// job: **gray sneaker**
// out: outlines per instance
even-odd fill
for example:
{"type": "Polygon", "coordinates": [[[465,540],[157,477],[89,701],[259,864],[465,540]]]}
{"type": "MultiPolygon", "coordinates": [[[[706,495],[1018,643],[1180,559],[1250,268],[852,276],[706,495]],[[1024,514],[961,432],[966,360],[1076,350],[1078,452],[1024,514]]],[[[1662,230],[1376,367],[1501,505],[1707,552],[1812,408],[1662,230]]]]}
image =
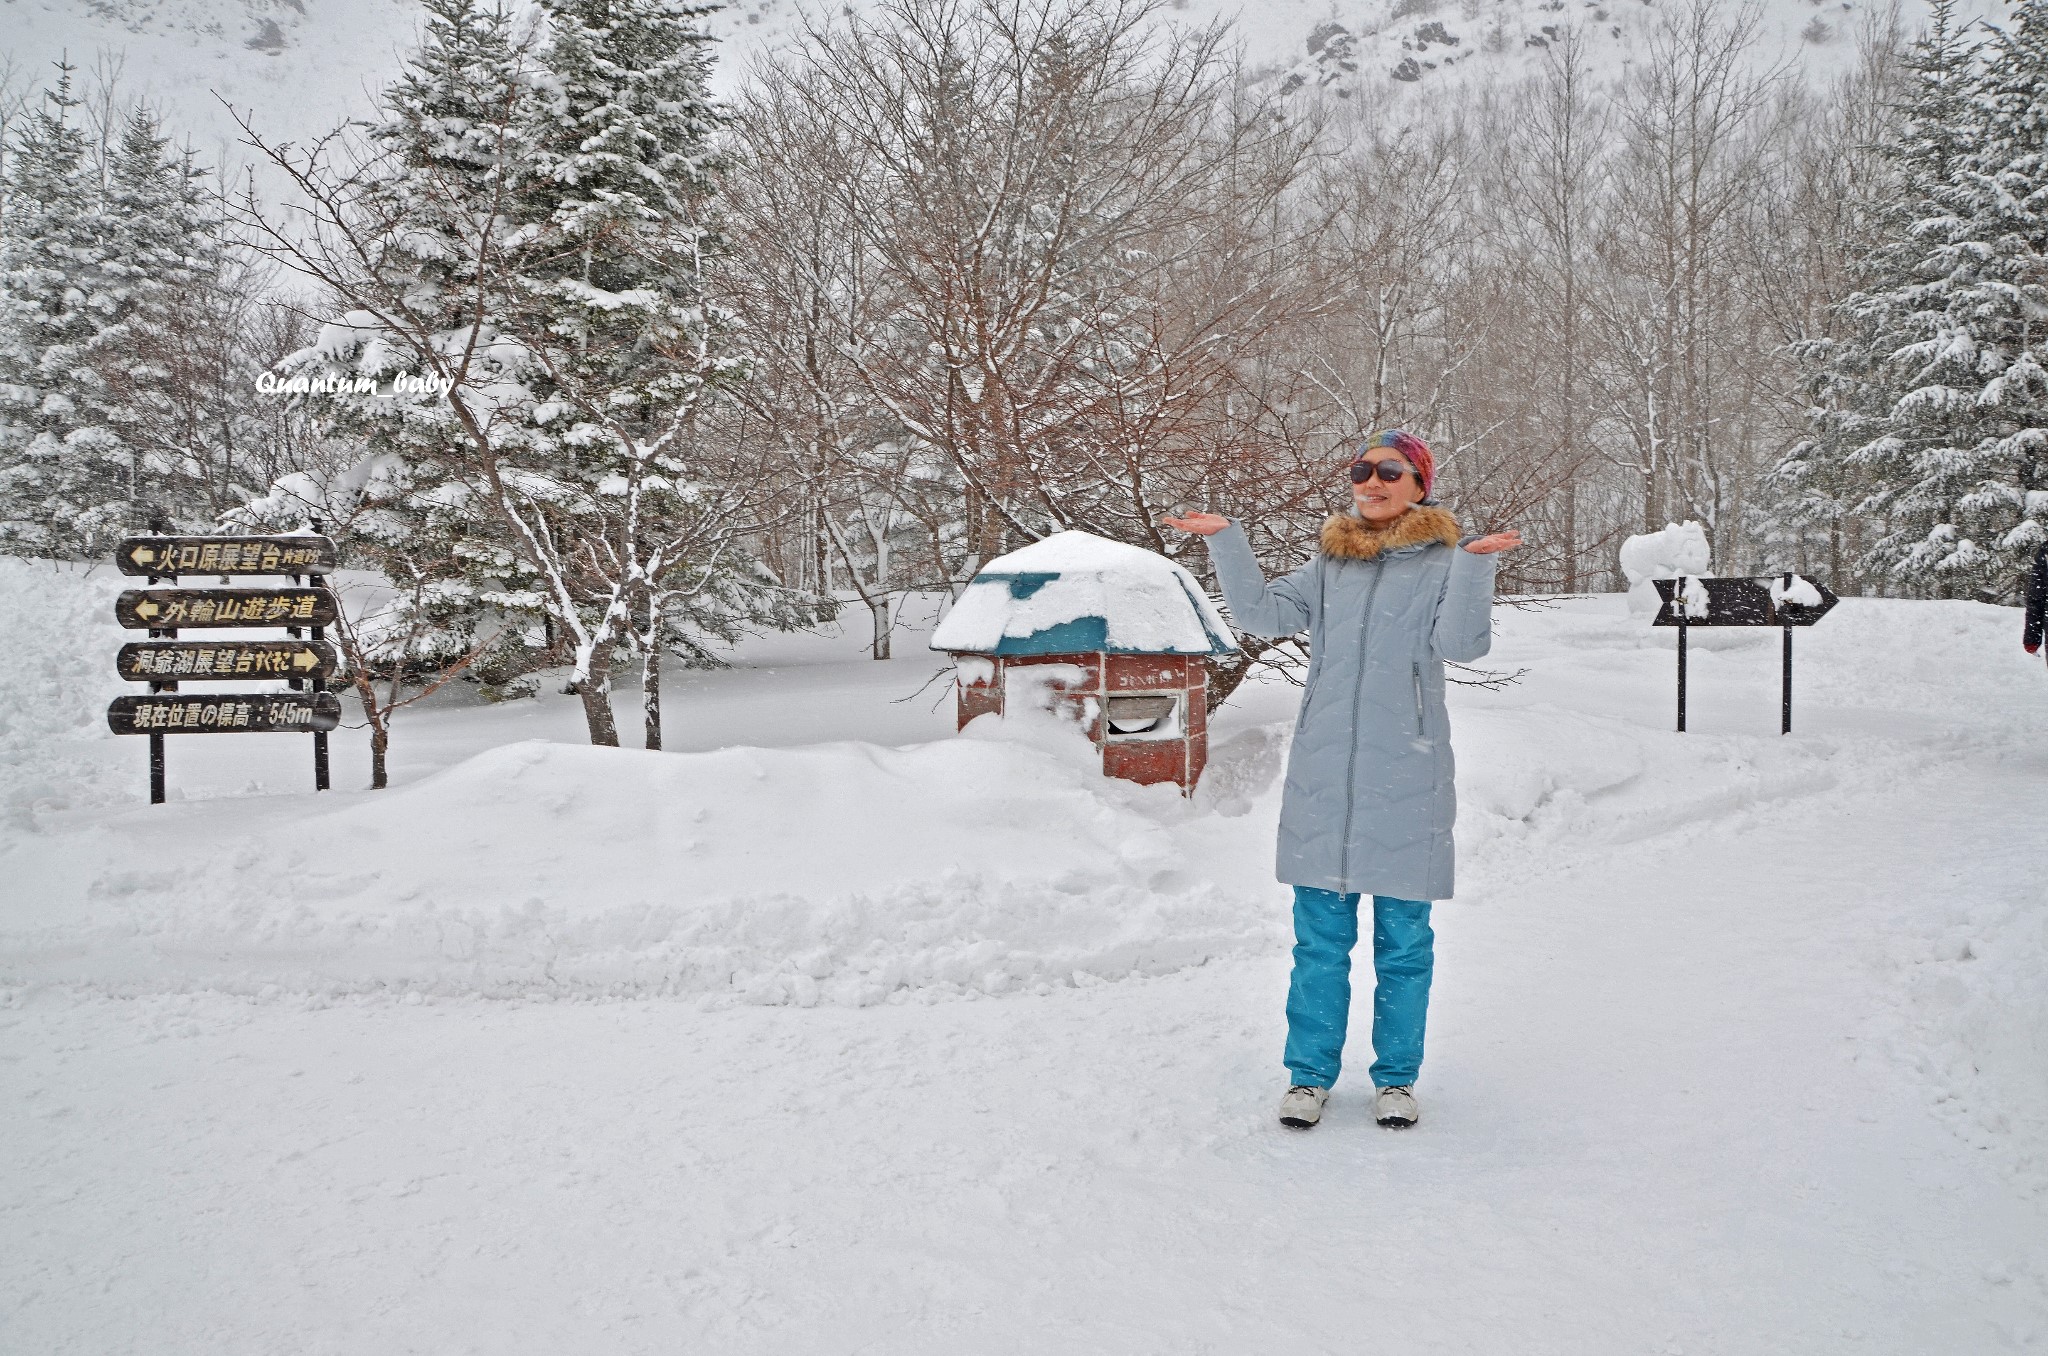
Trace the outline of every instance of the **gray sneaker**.
{"type": "Polygon", "coordinates": [[[1377,1088],[1374,1101],[1374,1116],[1379,1126],[1398,1129],[1412,1127],[1418,1121],[1419,1113],[1411,1085],[1403,1085],[1377,1088]]]}
{"type": "Polygon", "coordinates": [[[1289,1087],[1281,1102],[1279,1112],[1280,1123],[1288,1127],[1302,1129],[1313,1127],[1319,1122],[1323,1107],[1329,1096],[1328,1088],[1303,1085],[1295,1085],[1289,1087]]]}

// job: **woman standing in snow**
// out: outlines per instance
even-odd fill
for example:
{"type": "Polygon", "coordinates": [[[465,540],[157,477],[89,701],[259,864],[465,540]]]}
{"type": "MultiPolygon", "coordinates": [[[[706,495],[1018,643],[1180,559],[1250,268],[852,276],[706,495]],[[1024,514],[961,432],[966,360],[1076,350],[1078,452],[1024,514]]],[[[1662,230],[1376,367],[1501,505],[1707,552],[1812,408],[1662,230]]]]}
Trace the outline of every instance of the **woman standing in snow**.
{"type": "Polygon", "coordinates": [[[1238,523],[1217,514],[1191,513],[1167,523],[1209,539],[1212,562],[1237,626],[1254,634],[1279,637],[1309,631],[1311,659],[1287,768],[1278,838],[1278,879],[1293,886],[1296,942],[1287,1006],[1288,1034],[1284,1057],[1292,1081],[1279,1107],[1283,1125],[1315,1126],[1340,1070],[1350,1003],[1350,954],[1358,938],[1360,900],[1370,895],[1376,984],[1373,1011],[1375,1118],[1383,1127],[1406,1128],[1419,1118],[1413,1088],[1419,1071],[1433,959],[1430,902],[1452,895],[1455,798],[1442,663],[1478,659],[1489,650],[1496,555],[1522,544],[1513,530],[1463,541],[1453,516],[1429,500],[1435,473],[1430,449],[1411,433],[1391,429],[1360,445],[1350,468],[1354,510],[1328,518],[1314,560],[1268,584],[1238,523]]]}

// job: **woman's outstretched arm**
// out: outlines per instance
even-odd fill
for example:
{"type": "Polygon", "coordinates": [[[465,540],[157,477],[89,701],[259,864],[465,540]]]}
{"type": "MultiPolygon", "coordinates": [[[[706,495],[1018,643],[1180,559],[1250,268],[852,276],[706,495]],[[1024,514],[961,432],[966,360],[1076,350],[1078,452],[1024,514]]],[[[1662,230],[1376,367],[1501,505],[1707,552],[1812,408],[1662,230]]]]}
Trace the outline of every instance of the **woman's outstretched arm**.
{"type": "Polygon", "coordinates": [[[1497,557],[1460,548],[1453,550],[1451,564],[1439,598],[1432,636],[1433,648],[1439,658],[1455,662],[1469,662],[1486,656],[1491,646],[1491,607],[1494,593],[1497,557]]]}
{"type": "Polygon", "coordinates": [[[1433,647],[1440,658],[1455,662],[1469,662],[1486,656],[1491,646],[1491,613],[1499,554],[1523,544],[1519,533],[1511,530],[1467,541],[1453,551],[1451,565],[1439,602],[1432,635],[1433,647]]]}
{"type": "Polygon", "coordinates": [[[1243,632],[1272,638],[1292,635],[1309,628],[1313,615],[1315,559],[1269,585],[1239,524],[1232,520],[1209,513],[1190,513],[1179,519],[1166,519],[1168,525],[1206,536],[1217,577],[1234,624],[1243,632]]]}

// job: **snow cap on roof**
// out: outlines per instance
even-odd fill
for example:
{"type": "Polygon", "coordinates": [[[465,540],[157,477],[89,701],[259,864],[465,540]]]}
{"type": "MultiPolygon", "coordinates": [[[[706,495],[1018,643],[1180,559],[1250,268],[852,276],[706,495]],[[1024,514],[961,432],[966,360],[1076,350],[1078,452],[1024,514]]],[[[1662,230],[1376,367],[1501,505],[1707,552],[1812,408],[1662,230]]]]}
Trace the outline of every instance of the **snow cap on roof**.
{"type": "Polygon", "coordinates": [[[991,561],[974,578],[932,636],[931,649],[956,653],[1023,655],[1095,652],[1222,655],[1238,649],[1228,627],[1190,572],[1160,554],[1079,531],[1064,531],[991,561]]]}

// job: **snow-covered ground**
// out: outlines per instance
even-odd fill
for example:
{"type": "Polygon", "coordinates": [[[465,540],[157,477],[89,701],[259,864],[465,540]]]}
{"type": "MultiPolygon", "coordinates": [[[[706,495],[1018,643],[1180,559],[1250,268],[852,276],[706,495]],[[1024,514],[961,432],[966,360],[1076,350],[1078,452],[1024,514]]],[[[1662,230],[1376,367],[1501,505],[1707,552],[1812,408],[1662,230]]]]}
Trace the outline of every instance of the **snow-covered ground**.
{"type": "Polygon", "coordinates": [[[0,1350],[30,1352],[1766,1352],[1991,1352],[2048,1346],[2048,673],[2018,649],[2018,613],[1971,604],[1849,601],[1799,640],[1798,733],[1777,736],[1776,637],[1695,655],[1691,734],[1671,733],[1671,650],[1610,596],[1502,616],[1491,667],[1528,672],[1507,690],[1453,692],[1462,797],[1460,898],[1438,908],[1439,965],[1419,1128],[1396,1136],[1369,1123],[1362,1078],[1347,1078],[1313,1134],[1276,1126],[1288,897],[1268,873],[1291,689],[1250,691],[1217,716],[1213,768],[1194,801],[1095,778],[1072,744],[1031,725],[957,735],[917,633],[884,665],[862,658],[858,609],[843,634],[762,638],[728,671],[673,676],[667,754],[583,748],[573,697],[472,705],[468,689],[400,716],[391,791],[368,793],[360,732],[337,737],[336,792],[313,796],[303,736],[172,739],[173,804],[144,805],[143,741],[106,735],[116,576],[0,561],[0,1255],[0,1350]]]}

